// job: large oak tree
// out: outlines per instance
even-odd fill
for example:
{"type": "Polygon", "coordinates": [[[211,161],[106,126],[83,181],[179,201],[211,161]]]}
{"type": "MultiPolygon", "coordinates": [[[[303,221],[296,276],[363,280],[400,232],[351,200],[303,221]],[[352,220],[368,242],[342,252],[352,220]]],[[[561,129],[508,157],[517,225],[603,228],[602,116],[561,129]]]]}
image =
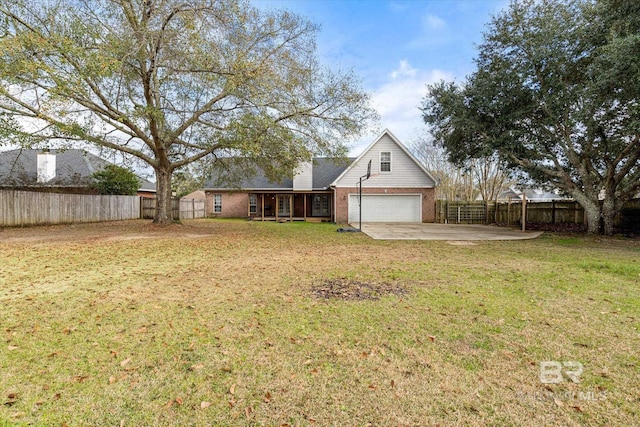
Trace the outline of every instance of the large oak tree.
{"type": "Polygon", "coordinates": [[[575,0],[553,1],[524,0],[512,2],[507,10],[494,18],[488,26],[476,60],[477,68],[462,85],[441,82],[431,86],[423,105],[423,115],[437,141],[446,147],[452,160],[459,162],[496,153],[537,182],[562,189],[584,207],[590,232],[612,234],[615,216],[624,202],[640,191],[640,31],[640,2],[633,0],[575,0]]]}
{"type": "Polygon", "coordinates": [[[339,155],[344,153],[346,141],[360,133],[375,114],[369,107],[369,99],[351,72],[327,70],[318,63],[315,44],[318,27],[303,18],[284,11],[261,11],[242,0],[14,0],[0,4],[0,116],[23,125],[14,135],[20,143],[58,140],[73,144],[86,142],[134,156],[152,167],[156,174],[158,205],[154,222],[165,223],[170,221],[171,176],[174,171],[200,159],[238,156],[252,160],[274,177],[289,171],[313,154],[339,155]]]}

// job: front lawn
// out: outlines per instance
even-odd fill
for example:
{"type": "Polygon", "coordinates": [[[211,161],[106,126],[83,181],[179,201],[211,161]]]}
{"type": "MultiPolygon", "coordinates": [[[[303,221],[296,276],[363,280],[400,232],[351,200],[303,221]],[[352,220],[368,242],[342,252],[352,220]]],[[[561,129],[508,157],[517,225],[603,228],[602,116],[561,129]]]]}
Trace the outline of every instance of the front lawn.
{"type": "Polygon", "coordinates": [[[359,233],[336,233],[336,225],[202,220],[162,229],[142,221],[0,230],[0,425],[110,426],[181,425],[350,426],[483,425],[635,425],[640,417],[640,245],[639,241],[546,235],[536,240],[455,245],[429,241],[375,241],[359,233]],[[540,377],[541,361],[550,369],[544,383],[540,377]]]}

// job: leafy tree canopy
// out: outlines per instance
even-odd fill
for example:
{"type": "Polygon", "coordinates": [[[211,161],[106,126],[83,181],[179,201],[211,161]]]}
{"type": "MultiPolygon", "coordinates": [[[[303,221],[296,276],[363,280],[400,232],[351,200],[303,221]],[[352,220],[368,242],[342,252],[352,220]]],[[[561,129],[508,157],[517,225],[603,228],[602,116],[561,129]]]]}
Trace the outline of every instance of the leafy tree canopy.
{"type": "Polygon", "coordinates": [[[198,160],[237,156],[252,158],[273,175],[281,174],[315,154],[338,156],[346,152],[345,141],[360,134],[376,116],[369,106],[369,99],[352,73],[326,69],[317,62],[315,40],[318,27],[301,17],[285,11],[260,11],[244,0],[16,0],[0,4],[0,111],[29,123],[22,131],[34,140],[58,139],[79,143],[85,141],[134,156],[150,165],[156,173],[158,205],[155,222],[170,223],[171,178],[173,171],[198,160]]]}
{"type": "Polygon", "coordinates": [[[108,195],[136,195],[140,185],[140,181],[136,175],[131,170],[117,165],[110,164],[92,174],[92,178],[93,184],[99,194],[108,195]]]}
{"type": "Polygon", "coordinates": [[[451,160],[461,163],[470,157],[482,157],[497,153],[512,166],[526,172],[531,179],[560,189],[574,198],[585,208],[590,233],[601,231],[601,220],[606,234],[613,232],[613,218],[624,202],[640,191],[640,63],[640,3],[633,0],[603,0],[596,2],[585,0],[545,1],[523,0],[512,2],[508,9],[489,24],[476,61],[476,69],[462,85],[441,82],[431,86],[422,107],[424,121],[432,127],[432,134],[447,150],[451,160]]]}

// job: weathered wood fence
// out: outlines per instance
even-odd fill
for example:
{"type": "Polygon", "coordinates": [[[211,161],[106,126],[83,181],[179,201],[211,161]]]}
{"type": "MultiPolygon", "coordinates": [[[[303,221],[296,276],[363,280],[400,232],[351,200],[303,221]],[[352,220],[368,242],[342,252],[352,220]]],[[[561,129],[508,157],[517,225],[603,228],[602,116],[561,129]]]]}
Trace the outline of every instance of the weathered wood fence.
{"type": "Polygon", "coordinates": [[[140,218],[140,198],[136,196],[122,196],[86,195],[20,191],[10,190],[0,190],[0,226],[22,226],[31,225],[88,222],[110,221],[140,218]]]}
{"type": "Polygon", "coordinates": [[[194,219],[203,218],[206,216],[205,207],[205,200],[189,199],[180,199],[179,212],[180,210],[180,219],[194,219]]]}
{"type": "MultiPolygon", "coordinates": [[[[530,223],[543,224],[575,224],[580,225],[585,224],[585,218],[584,209],[576,201],[557,200],[559,201],[539,202],[527,202],[525,207],[526,211],[526,221],[530,223]]],[[[508,225],[521,223],[522,217],[522,202],[514,203],[499,203],[495,204],[495,210],[493,220],[495,223],[508,225]]]]}
{"type": "MultiPolygon", "coordinates": [[[[183,200],[175,198],[172,201],[172,216],[174,220],[190,219],[205,218],[205,200],[183,200]]],[[[156,198],[142,198],[141,218],[146,219],[154,219],[156,208],[156,198]]]]}
{"type": "MultiPolygon", "coordinates": [[[[522,205],[521,201],[513,202],[499,202],[501,203],[479,201],[469,202],[438,200],[436,204],[436,222],[445,223],[474,224],[490,224],[495,223],[503,225],[512,225],[521,224],[522,218],[522,205]]],[[[585,224],[586,219],[583,208],[576,201],[557,200],[546,202],[526,202],[526,223],[543,224],[575,224],[580,225],[585,224]]],[[[626,230],[635,230],[640,229],[640,199],[633,199],[625,204],[620,214],[616,219],[616,226],[626,230]]]]}

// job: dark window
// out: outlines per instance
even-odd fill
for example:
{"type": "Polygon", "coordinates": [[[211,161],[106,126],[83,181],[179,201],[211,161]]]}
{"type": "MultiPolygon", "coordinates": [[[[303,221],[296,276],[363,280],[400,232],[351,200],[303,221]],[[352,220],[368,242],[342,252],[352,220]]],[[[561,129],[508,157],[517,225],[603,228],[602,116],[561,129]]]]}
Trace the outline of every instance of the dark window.
{"type": "Polygon", "coordinates": [[[381,152],[380,155],[380,171],[383,172],[391,172],[391,152],[381,152]]]}

